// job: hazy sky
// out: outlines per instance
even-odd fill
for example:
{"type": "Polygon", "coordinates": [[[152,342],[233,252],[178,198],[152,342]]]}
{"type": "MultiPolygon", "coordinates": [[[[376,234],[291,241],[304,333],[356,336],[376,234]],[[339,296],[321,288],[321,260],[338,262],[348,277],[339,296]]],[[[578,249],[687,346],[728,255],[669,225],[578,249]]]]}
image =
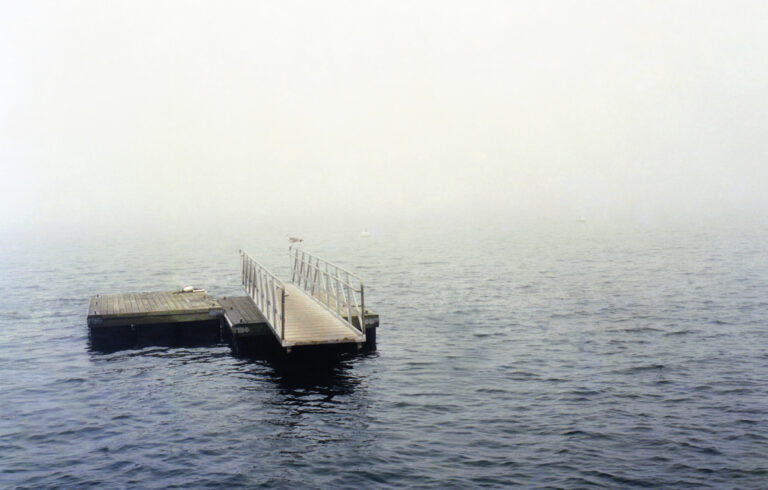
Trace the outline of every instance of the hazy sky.
{"type": "Polygon", "coordinates": [[[361,228],[379,220],[444,217],[540,218],[651,219],[671,215],[722,213],[766,215],[768,202],[768,2],[580,1],[490,1],[208,2],[1,1],[0,12],[0,227],[7,229],[53,226],[147,226],[269,219],[293,224],[328,219],[347,221],[361,228]]]}

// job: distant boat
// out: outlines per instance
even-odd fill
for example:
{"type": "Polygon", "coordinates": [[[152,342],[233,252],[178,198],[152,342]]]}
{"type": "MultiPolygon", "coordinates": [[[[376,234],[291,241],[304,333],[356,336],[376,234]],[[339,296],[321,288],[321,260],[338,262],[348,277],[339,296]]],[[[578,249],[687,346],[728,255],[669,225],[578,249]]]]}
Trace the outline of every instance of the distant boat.
{"type": "Polygon", "coordinates": [[[581,216],[576,220],[581,223],[587,222],[586,221],[586,219],[582,216],[581,216]]]}
{"type": "Polygon", "coordinates": [[[371,233],[366,230],[365,230],[360,233],[360,237],[367,238],[367,237],[371,237],[371,233]]]}

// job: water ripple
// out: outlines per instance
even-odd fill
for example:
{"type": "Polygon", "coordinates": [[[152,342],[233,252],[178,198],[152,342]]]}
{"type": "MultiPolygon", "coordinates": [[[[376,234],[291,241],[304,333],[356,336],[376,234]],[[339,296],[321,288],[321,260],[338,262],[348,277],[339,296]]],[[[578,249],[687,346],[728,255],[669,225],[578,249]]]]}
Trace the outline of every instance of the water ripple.
{"type": "MultiPolygon", "coordinates": [[[[0,486],[26,488],[61,487],[403,487],[696,487],[763,487],[768,475],[768,355],[764,319],[768,317],[768,269],[759,232],[632,232],[603,235],[579,231],[543,231],[512,235],[396,236],[359,242],[340,240],[318,244],[318,251],[364,264],[371,286],[365,301],[382,315],[378,352],[324,365],[289,365],[235,358],[226,346],[195,348],[147,348],[103,354],[88,351],[84,314],[89,294],[123,289],[173,289],[179,281],[204,285],[215,294],[238,294],[237,262],[227,260],[232,251],[216,244],[191,249],[170,239],[159,249],[128,241],[98,247],[87,244],[55,249],[27,249],[0,264],[0,486]]],[[[266,263],[282,264],[282,251],[263,257],[266,263]]]]}

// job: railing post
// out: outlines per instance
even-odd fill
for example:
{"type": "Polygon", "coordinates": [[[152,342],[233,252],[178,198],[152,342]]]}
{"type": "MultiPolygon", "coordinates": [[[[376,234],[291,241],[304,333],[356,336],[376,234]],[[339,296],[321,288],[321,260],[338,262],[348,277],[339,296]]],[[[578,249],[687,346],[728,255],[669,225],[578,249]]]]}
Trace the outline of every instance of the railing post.
{"type": "Polygon", "coordinates": [[[268,282],[269,295],[270,301],[270,306],[271,306],[270,310],[273,322],[274,325],[276,317],[275,292],[275,288],[274,281],[270,278],[268,282]]]}
{"type": "Polygon", "coordinates": [[[312,284],[310,290],[310,294],[314,296],[315,286],[317,279],[319,268],[319,263],[316,259],[315,267],[313,269],[313,275],[312,284]]]}
{"type": "Polygon", "coordinates": [[[299,255],[297,250],[297,255],[298,273],[297,271],[298,286],[301,287],[304,266],[303,261],[303,255],[302,253],[302,258],[299,258],[299,255]]]}
{"type": "Polygon", "coordinates": [[[361,307],[360,318],[360,325],[363,335],[365,335],[365,316],[366,312],[365,310],[364,291],[364,287],[361,281],[360,286],[361,307]]]}
{"type": "Polygon", "coordinates": [[[275,324],[277,324],[278,314],[277,294],[276,286],[273,280],[272,290],[271,288],[273,300],[273,314],[275,322],[275,324]]]}
{"type": "Polygon", "coordinates": [[[352,324],[351,307],[351,295],[352,293],[351,288],[349,285],[346,286],[347,290],[347,294],[349,299],[347,301],[347,319],[350,324],[352,324]]]}
{"type": "Polygon", "coordinates": [[[281,339],[285,341],[285,291],[282,287],[281,290],[281,339]]]}
{"type": "Polygon", "coordinates": [[[258,292],[254,283],[254,272],[255,272],[253,264],[249,259],[247,267],[247,278],[248,278],[250,294],[253,296],[258,292]]]}
{"type": "Polygon", "coordinates": [[[269,305],[268,290],[269,278],[264,276],[266,275],[262,272],[264,271],[260,271],[260,284],[261,290],[260,296],[262,300],[264,311],[269,316],[269,305]]]}
{"type": "Polygon", "coordinates": [[[256,278],[257,286],[257,292],[256,296],[258,296],[257,300],[260,307],[262,311],[266,312],[266,304],[264,296],[263,277],[261,270],[259,270],[256,278]]]}
{"type": "Polygon", "coordinates": [[[340,303],[339,301],[340,297],[339,293],[340,285],[340,281],[338,277],[337,277],[335,281],[335,291],[336,295],[335,296],[337,314],[340,316],[340,303]]]}
{"type": "Polygon", "coordinates": [[[328,272],[328,264],[326,261],[325,268],[325,274],[324,279],[325,283],[326,299],[326,304],[329,308],[330,306],[330,293],[329,288],[330,284],[328,272]]]}

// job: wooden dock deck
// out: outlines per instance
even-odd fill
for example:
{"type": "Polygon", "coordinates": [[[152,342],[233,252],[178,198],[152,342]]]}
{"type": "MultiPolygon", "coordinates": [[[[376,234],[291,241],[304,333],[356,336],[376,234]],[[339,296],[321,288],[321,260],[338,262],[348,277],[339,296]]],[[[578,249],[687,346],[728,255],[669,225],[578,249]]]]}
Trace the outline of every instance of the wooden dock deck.
{"type": "Polygon", "coordinates": [[[285,283],[241,250],[242,283],[258,310],[262,313],[280,345],[289,351],[294,347],[335,344],[356,344],[361,350],[366,343],[366,326],[352,321],[354,311],[358,318],[364,317],[363,285],[359,278],[333,264],[323,261],[320,268],[320,259],[307,253],[294,250],[297,255],[292,262],[292,279],[290,283],[285,283]],[[332,298],[334,305],[344,304],[344,313],[330,309],[329,303],[332,298]],[[320,297],[314,296],[316,288],[325,292],[320,297]]]}
{"type": "Polygon", "coordinates": [[[223,306],[225,322],[234,336],[257,336],[266,333],[273,335],[282,347],[307,346],[320,344],[353,343],[363,343],[365,339],[362,334],[351,327],[345,322],[333,316],[314,300],[293,285],[285,284],[285,335],[281,338],[282,331],[276,331],[269,324],[252,299],[248,296],[223,298],[218,301],[223,306]]]}
{"type": "Polygon", "coordinates": [[[239,296],[235,297],[224,297],[218,300],[223,309],[224,315],[229,325],[234,326],[240,324],[266,324],[266,320],[252,301],[248,296],[239,296]]]}
{"type": "Polygon", "coordinates": [[[203,290],[197,290],[190,292],[175,291],[171,292],[148,292],[98,295],[91,297],[87,322],[89,326],[111,326],[210,320],[218,317],[223,311],[221,305],[203,290]]]}
{"type": "Polygon", "coordinates": [[[254,344],[261,351],[274,351],[289,355],[294,347],[304,352],[338,350],[375,349],[378,316],[365,308],[362,282],[357,276],[304,252],[294,251],[295,257],[292,266],[292,282],[284,283],[242,252],[242,282],[249,296],[225,297],[217,300],[201,289],[179,291],[147,292],[99,295],[91,297],[87,317],[91,345],[98,350],[156,345],[172,346],[196,344],[215,344],[231,339],[236,352],[246,343],[254,344]],[[322,349],[311,346],[327,346],[322,349]]]}
{"type": "Polygon", "coordinates": [[[220,341],[220,317],[223,311],[222,306],[202,289],[191,292],[150,292],[98,295],[92,297],[90,301],[87,321],[91,346],[99,350],[112,350],[139,346],[162,345],[170,346],[179,345],[196,345],[216,343],[220,341]]]}
{"type": "Polygon", "coordinates": [[[346,322],[338,319],[311,297],[294,285],[285,283],[285,333],[282,345],[286,347],[293,346],[335,343],[363,343],[365,339],[364,335],[353,328],[346,322]]]}
{"type": "Polygon", "coordinates": [[[235,355],[255,355],[259,357],[269,357],[281,351],[281,347],[264,317],[258,310],[250,297],[246,296],[238,296],[236,297],[223,297],[218,300],[224,310],[221,328],[223,340],[229,342],[235,355]]]}

